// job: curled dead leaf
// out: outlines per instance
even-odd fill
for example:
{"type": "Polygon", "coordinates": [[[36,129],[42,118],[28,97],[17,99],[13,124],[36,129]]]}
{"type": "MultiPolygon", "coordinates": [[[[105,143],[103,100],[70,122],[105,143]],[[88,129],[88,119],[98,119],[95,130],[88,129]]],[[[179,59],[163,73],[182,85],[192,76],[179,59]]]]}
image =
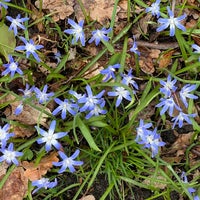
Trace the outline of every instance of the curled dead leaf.
{"type": "Polygon", "coordinates": [[[58,156],[58,153],[56,152],[51,152],[50,155],[48,155],[44,157],[40,160],[39,164],[37,166],[34,162],[30,162],[24,161],[23,160],[22,165],[25,169],[24,176],[30,180],[32,181],[37,180],[41,178],[50,170],[53,166],[52,162],[58,162],[59,160],[57,156],[58,156]]]}
{"type": "Polygon", "coordinates": [[[168,67],[171,62],[171,58],[173,54],[176,50],[173,49],[169,51],[162,54],[159,60],[159,68],[164,68],[168,67]]]}

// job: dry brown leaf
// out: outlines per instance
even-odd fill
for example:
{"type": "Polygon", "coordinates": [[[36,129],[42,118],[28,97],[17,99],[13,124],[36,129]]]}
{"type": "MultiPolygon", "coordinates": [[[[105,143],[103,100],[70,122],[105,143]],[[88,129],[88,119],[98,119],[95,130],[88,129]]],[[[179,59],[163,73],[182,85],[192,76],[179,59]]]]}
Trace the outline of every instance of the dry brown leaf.
{"type": "Polygon", "coordinates": [[[28,137],[32,136],[35,132],[35,129],[32,127],[25,128],[17,125],[12,125],[13,132],[14,132],[16,137],[20,137],[25,138],[23,137],[28,137]]]}
{"type": "Polygon", "coordinates": [[[23,200],[28,190],[28,180],[24,175],[24,169],[21,167],[17,167],[17,168],[13,170],[13,171],[3,186],[1,190],[0,188],[0,199],[3,200],[23,200]]]}
{"type": "MultiPolygon", "coordinates": [[[[93,21],[94,20],[95,20],[99,22],[100,24],[105,25],[106,25],[106,22],[111,19],[114,7],[115,0],[82,0],[83,5],[87,13],[93,21]]],[[[74,8],[75,10],[75,15],[78,21],[79,21],[85,18],[82,11],[78,3],[77,3],[74,8]]],[[[118,18],[116,15],[116,20],[117,22],[118,18]]],[[[118,12],[120,9],[119,7],[118,12]]]]}
{"type": "Polygon", "coordinates": [[[143,34],[146,34],[148,30],[148,25],[149,27],[148,20],[149,22],[152,17],[152,15],[151,14],[147,14],[146,16],[141,18],[139,21],[139,25],[141,29],[143,32],[143,34]]]}
{"type": "Polygon", "coordinates": [[[83,197],[79,200],[95,200],[95,197],[92,195],[88,195],[83,197]]]}
{"type": "Polygon", "coordinates": [[[117,12],[117,16],[121,19],[126,19],[127,17],[127,11],[128,5],[127,0],[121,0],[118,4],[118,5],[120,9],[118,13],[117,12]]]}
{"type": "MultiPolygon", "coordinates": [[[[42,9],[45,10],[49,10],[50,13],[53,14],[52,19],[56,22],[60,20],[64,20],[65,18],[69,16],[74,12],[73,8],[74,2],[74,0],[69,0],[65,1],[61,0],[43,0],[42,3],[42,9]]],[[[38,0],[35,2],[35,6],[38,8],[40,8],[40,0],[38,0]]]]}
{"type": "Polygon", "coordinates": [[[95,63],[93,67],[88,70],[83,76],[84,78],[89,79],[93,78],[95,76],[100,74],[100,71],[104,69],[101,65],[100,67],[98,62],[96,63],[95,63]]]}
{"type": "Polygon", "coordinates": [[[183,158],[183,156],[177,157],[179,156],[173,157],[169,157],[165,156],[167,157],[163,156],[162,157],[162,158],[165,162],[170,163],[180,163],[183,158]]]}
{"type": "Polygon", "coordinates": [[[158,59],[160,55],[161,51],[158,49],[151,49],[149,55],[152,59],[158,59]]]}
{"type": "Polygon", "coordinates": [[[194,132],[189,132],[191,133],[183,134],[179,135],[177,140],[176,141],[172,146],[172,149],[177,150],[186,150],[186,148],[190,145],[190,141],[194,134],[194,132]]]}
{"type": "Polygon", "coordinates": [[[47,173],[47,171],[51,169],[53,165],[52,162],[58,162],[59,160],[57,156],[58,156],[58,153],[56,152],[51,152],[50,155],[48,155],[42,158],[39,164],[37,166],[34,162],[30,162],[24,161],[23,160],[22,165],[25,169],[24,175],[30,180],[32,181],[40,179],[47,173]]]}
{"type": "MultiPolygon", "coordinates": [[[[9,94],[0,100],[0,104],[10,102],[11,110],[8,106],[6,109],[4,112],[4,113],[9,120],[15,120],[27,125],[34,125],[38,123],[38,122],[44,126],[46,126],[46,124],[45,122],[47,121],[48,115],[26,104],[25,103],[23,111],[20,115],[16,116],[14,113],[17,107],[21,102],[16,100],[16,98],[14,95],[10,94],[9,94]]],[[[36,106],[40,109],[45,111],[49,113],[51,113],[49,109],[37,103],[35,103],[35,107],[36,106]]]]}
{"type": "Polygon", "coordinates": [[[5,161],[1,163],[0,168],[0,179],[2,179],[2,178],[6,173],[7,169],[9,166],[5,161]]]}
{"type": "Polygon", "coordinates": [[[159,68],[164,68],[168,67],[171,62],[171,58],[173,54],[176,50],[171,50],[167,52],[163,54],[162,54],[159,60],[159,68]]]}
{"type": "Polygon", "coordinates": [[[153,61],[151,57],[146,57],[140,56],[140,58],[139,62],[140,68],[144,73],[149,74],[153,74],[155,71],[154,65],[153,61]]]}
{"type": "Polygon", "coordinates": [[[165,189],[167,185],[168,184],[162,183],[166,181],[166,178],[164,176],[158,175],[156,177],[153,175],[149,175],[151,176],[147,176],[149,177],[143,181],[144,184],[153,186],[160,189],[165,189]]]}

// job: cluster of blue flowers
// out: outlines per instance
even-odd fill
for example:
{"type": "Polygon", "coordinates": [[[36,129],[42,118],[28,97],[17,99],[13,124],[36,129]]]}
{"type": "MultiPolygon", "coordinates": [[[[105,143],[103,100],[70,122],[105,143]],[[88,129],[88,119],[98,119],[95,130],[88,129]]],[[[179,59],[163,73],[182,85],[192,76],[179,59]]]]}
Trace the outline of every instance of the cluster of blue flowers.
{"type": "Polygon", "coordinates": [[[161,141],[160,134],[157,133],[157,129],[156,128],[152,131],[148,129],[152,127],[152,123],[147,123],[145,124],[143,120],[140,120],[139,127],[136,128],[137,134],[137,136],[135,140],[138,144],[142,144],[144,148],[148,148],[151,149],[152,153],[152,157],[155,157],[158,153],[159,147],[161,147],[165,145],[165,143],[161,141]]]}
{"type": "Polygon", "coordinates": [[[188,109],[188,104],[187,100],[190,99],[195,99],[199,98],[196,95],[189,93],[193,91],[198,87],[194,85],[187,84],[184,86],[182,88],[178,93],[175,84],[177,80],[176,79],[172,80],[171,76],[169,75],[166,82],[162,80],[161,79],[160,84],[164,87],[160,88],[160,92],[164,95],[161,99],[160,97],[160,103],[157,104],[156,107],[161,108],[160,115],[166,114],[164,113],[168,111],[169,114],[172,118],[173,116],[172,121],[174,121],[172,128],[174,128],[177,123],[180,129],[183,125],[183,121],[185,120],[188,124],[192,124],[190,118],[194,118],[197,114],[189,114],[184,111],[188,109]]]}

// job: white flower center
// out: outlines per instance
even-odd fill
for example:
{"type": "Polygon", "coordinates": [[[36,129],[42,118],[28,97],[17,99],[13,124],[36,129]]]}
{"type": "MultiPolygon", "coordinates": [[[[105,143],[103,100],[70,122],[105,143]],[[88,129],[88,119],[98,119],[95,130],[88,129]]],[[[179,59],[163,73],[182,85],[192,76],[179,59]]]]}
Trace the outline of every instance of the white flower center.
{"type": "Polygon", "coordinates": [[[174,26],[175,24],[174,18],[172,17],[170,17],[169,22],[170,26],[174,26]]]}
{"type": "Polygon", "coordinates": [[[36,50],[35,46],[29,43],[27,43],[25,49],[26,47],[26,51],[29,52],[34,52],[36,50]]]}
{"type": "Polygon", "coordinates": [[[67,166],[71,165],[73,161],[71,158],[68,158],[64,160],[64,165],[67,166]]]}
{"type": "Polygon", "coordinates": [[[6,138],[6,132],[4,130],[0,129],[0,140],[2,140],[6,138]]]}
{"type": "Polygon", "coordinates": [[[12,63],[11,63],[9,67],[11,71],[16,71],[17,67],[17,66],[14,62],[12,63]]]}
{"type": "Polygon", "coordinates": [[[18,20],[14,19],[12,22],[12,24],[16,26],[20,26],[20,24],[18,20]]]}
{"type": "Polygon", "coordinates": [[[4,155],[7,161],[12,161],[15,157],[15,153],[11,151],[5,150],[5,151],[4,155]]]}

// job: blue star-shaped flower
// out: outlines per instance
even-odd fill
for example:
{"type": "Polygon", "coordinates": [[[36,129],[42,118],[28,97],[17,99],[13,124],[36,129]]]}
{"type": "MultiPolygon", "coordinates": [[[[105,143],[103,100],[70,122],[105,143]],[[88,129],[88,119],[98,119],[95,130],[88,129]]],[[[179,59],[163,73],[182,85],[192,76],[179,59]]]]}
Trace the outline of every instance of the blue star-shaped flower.
{"type": "Polygon", "coordinates": [[[68,101],[70,100],[64,99],[64,101],[60,100],[59,98],[55,98],[54,101],[58,104],[60,105],[52,112],[53,115],[57,115],[61,110],[61,116],[63,120],[66,119],[67,110],[71,115],[76,115],[78,108],[79,108],[77,104],[74,104],[70,102],[68,101]]]}
{"type": "Polygon", "coordinates": [[[102,97],[105,91],[106,90],[102,90],[99,94],[95,95],[93,95],[91,88],[88,84],[86,87],[87,95],[79,99],[78,98],[78,103],[81,104],[85,104],[80,108],[80,112],[90,111],[94,109],[95,105],[100,105],[105,101],[102,97]]]}
{"type": "Polygon", "coordinates": [[[140,119],[139,125],[140,126],[136,128],[137,134],[135,141],[137,142],[143,138],[145,134],[146,135],[147,135],[149,130],[147,129],[151,127],[152,127],[152,123],[148,123],[144,124],[144,120],[140,119]]]}
{"type": "Polygon", "coordinates": [[[18,46],[14,49],[18,51],[19,51],[23,50],[21,51],[25,50],[26,52],[26,58],[30,58],[28,57],[32,54],[34,58],[35,58],[37,62],[40,62],[40,59],[37,53],[36,54],[36,50],[38,50],[44,47],[42,46],[44,45],[35,45],[33,40],[31,38],[29,42],[23,37],[20,37],[20,38],[24,43],[25,45],[18,46]]]}
{"type": "Polygon", "coordinates": [[[116,96],[117,98],[116,103],[116,107],[118,107],[122,101],[123,97],[124,98],[129,101],[132,101],[132,96],[131,98],[130,92],[123,87],[114,87],[115,91],[108,92],[108,96],[116,96]]]}
{"type": "Polygon", "coordinates": [[[99,44],[101,40],[108,41],[109,39],[110,38],[106,35],[113,29],[110,28],[106,30],[106,28],[101,28],[103,29],[99,30],[92,31],[92,38],[87,42],[92,43],[94,41],[95,41],[95,45],[98,46],[98,44],[99,44]]]}
{"type": "Polygon", "coordinates": [[[60,149],[61,145],[57,140],[58,139],[59,139],[67,135],[67,132],[64,132],[54,133],[56,125],[56,121],[54,119],[51,123],[48,131],[46,131],[42,129],[37,126],[35,126],[36,129],[39,134],[43,136],[43,137],[38,139],[37,142],[39,144],[46,143],[45,146],[46,151],[49,152],[51,149],[52,144],[58,151],[60,149]]]}
{"type": "Polygon", "coordinates": [[[9,30],[13,30],[14,32],[15,37],[18,33],[17,27],[18,29],[18,27],[24,30],[26,29],[24,25],[22,23],[30,19],[26,17],[24,18],[19,18],[21,17],[19,13],[16,18],[16,19],[13,18],[9,16],[6,16],[6,19],[11,22],[11,24],[9,28],[9,30]]]}
{"type": "Polygon", "coordinates": [[[175,85],[176,81],[177,81],[176,79],[172,80],[170,75],[168,75],[167,80],[167,82],[166,82],[162,80],[160,80],[160,84],[164,87],[160,88],[160,92],[164,94],[165,96],[165,98],[170,97],[172,92],[175,92],[177,88],[175,85]]]}
{"type": "Polygon", "coordinates": [[[157,16],[157,19],[160,15],[160,5],[159,5],[161,0],[156,0],[156,2],[152,3],[153,4],[149,7],[147,7],[145,11],[147,12],[151,12],[153,16],[157,16]]]}
{"type": "Polygon", "coordinates": [[[38,88],[36,86],[34,89],[35,94],[36,92],[36,98],[40,101],[38,102],[42,104],[45,103],[49,100],[50,96],[51,98],[54,94],[54,92],[47,93],[48,86],[46,85],[45,85],[42,91],[38,88]]]}
{"type": "Polygon", "coordinates": [[[85,35],[83,29],[84,20],[82,20],[77,24],[74,20],[68,19],[68,23],[74,28],[72,29],[68,29],[64,30],[64,34],[65,33],[73,35],[72,44],[74,44],[80,39],[82,46],[85,46],[85,35]]]}
{"type": "Polygon", "coordinates": [[[9,133],[10,124],[9,126],[9,124],[5,124],[2,128],[0,125],[0,145],[3,150],[6,146],[7,144],[7,142],[8,140],[16,134],[12,133],[9,133]]]}
{"type": "Polygon", "coordinates": [[[49,178],[41,178],[41,179],[33,181],[32,182],[32,186],[36,186],[37,188],[35,190],[34,189],[32,193],[34,194],[35,193],[42,188],[48,189],[46,188],[52,188],[56,186],[57,184],[57,179],[55,178],[56,179],[52,182],[49,181],[49,178]]]}
{"type": "Polygon", "coordinates": [[[172,127],[174,130],[175,125],[178,123],[179,128],[183,127],[183,121],[185,120],[188,124],[192,124],[191,120],[190,119],[190,118],[194,118],[194,117],[198,115],[196,114],[186,114],[181,111],[180,111],[178,115],[171,120],[175,122],[174,123],[172,127]]]}
{"type": "Polygon", "coordinates": [[[171,97],[169,98],[162,98],[160,99],[160,103],[155,106],[158,107],[163,107],[160,112],[160,115],[163,115],[168,109],[169,111],[169,115],[172,116],[173,114],[174,108],[175,108],[179,111],[181,111],[181,108],[175,103],[173,98],[171,97]]]}
{"type": "Polygon", "coordinates": [[[196,95],[189,93],[193,91],[198,87],[195,85],[186,84],[181,90],[179,93],[180,97],[180,98],[184,104],[186,108],[188,107],[188,103],[186,99],[186,98],[193,99],[198,99],[198,97],[196,95]]]}
{"type": "Polygon", "coordinates": [[[187,29],[181,24],[182,23],[180,22],[186,18],[186,14],[182,15],[181,16],[176,18],[174,17],[174,13],[171,11],[169,7],[167,7],[168,12],[169,16],[169,18],[168,19],[164,18],[160,18],[159,17],[158,22],[162,25],[158,27],[156,31],[158,32],[162,31],[170,26],[170,36],[174,36],[175,34],[175,28],[178,27],[176,28],[183,30],[181,31],[185,31],[187,29]]]}
{"type": "Polygon", "coordinates": [[[76,161],[75,158],[79,155],[80,151],[81,150],[77,150],[72,154],[73,155],[69,157],[65,155],[66,154],[60,151],[58,153],[63,160],[64,161],[57,162],[53,162],[53,165],[56,166],[61,166],[61,168],[58,172],[58,173],[62,173],[63,172],[68,168],[70,169],[68,170],[72,173],[76,171],[75,170],[74,166],[79,166],[83,165],[83,161],[76,161]]]}
{"type": "Polygon", "coordinates": [[[105,69],[101,70],[100,73],[106,76],[104,80],[103,81],[105,82],[109,80],[111,78],[115,79],[116,77],[115,78],[115,73],[116,69],[119,69],[120,68],[120,64],[113,64],[115,65],[110,65],[105,69]]]}
{"type": "Polygon", "coordinates": [[[5,148],[1,148],[0,151],[1,151],[3,155],[1,156],[0,157],[0,162],[7,161],[5,162],[9,164],[14,163],[16,165],[20,164],[19,163],[17,159],[15,158],[18,157],[19,157],[23,155],[23,153],[22,152],[14,151],[14,147],[13,143],[10,143],[7,149],[5,148]]]}
{"type": "Polygon", "coordinates": [[[9,63],[7,64],[3,64],[3,67],[7,68],[5,69],[6,70],[2,72],[2,74],[3,76],[9,74],[9,72],[11,77],[12,77],[14,76],[16,72],[21,75],[23,74],[22,70],[18,67],[18,63],[16,62],[14,62],[14,60],[12,56],[10,55],[8,55],[9,59],[9,63]]]}

